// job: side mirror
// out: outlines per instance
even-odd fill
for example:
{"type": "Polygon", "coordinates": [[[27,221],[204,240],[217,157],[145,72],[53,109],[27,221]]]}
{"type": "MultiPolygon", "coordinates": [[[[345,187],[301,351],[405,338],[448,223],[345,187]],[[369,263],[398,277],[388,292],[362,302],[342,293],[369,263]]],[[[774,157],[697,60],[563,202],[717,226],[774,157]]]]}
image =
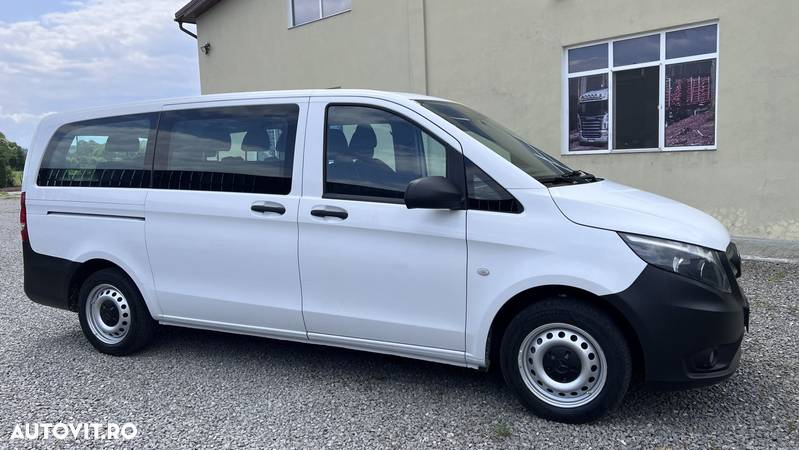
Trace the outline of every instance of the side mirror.
{"type": "Polygon", "coordinates": [[[464,198],[463,194],[458,187],[447,178],[439,176],[430,176],[411,181],[406,189],[404,198],[407,209],[442,209],[459,210],[464,209],[464,198]]]}

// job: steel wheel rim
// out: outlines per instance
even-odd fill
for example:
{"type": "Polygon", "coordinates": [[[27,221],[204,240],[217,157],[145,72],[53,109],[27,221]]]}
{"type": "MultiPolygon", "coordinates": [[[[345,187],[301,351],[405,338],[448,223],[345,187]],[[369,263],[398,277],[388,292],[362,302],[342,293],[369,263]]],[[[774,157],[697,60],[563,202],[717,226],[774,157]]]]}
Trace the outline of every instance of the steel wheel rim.
{"type": "Polygon", "coordinates": [[[132,316],[127,300],[119,289],[109,284],[100,284],[93,288],[88,295],[84,313],[90,329],[95,337],[104,343],[113,345],[122,341],[128,334],[132,316]]]}
{"type": "Polygon", "coordinates": [[[592,401],[601,393],[606,381],[607,371],[606,359],[602,349],[591,335],[578,327],[562,323],[552,323],[538,327],[526,336],[519,350],[518,365],[522,378],[530,391],[539,399],[550,405],[562,408],[574,408],[582,406],[592,401]]]}

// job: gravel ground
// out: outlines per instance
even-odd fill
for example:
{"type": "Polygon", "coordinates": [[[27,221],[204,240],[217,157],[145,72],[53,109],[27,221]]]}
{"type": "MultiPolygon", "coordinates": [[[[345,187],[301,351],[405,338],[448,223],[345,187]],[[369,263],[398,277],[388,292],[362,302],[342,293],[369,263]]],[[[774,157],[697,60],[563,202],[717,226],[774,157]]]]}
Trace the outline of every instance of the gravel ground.
{"type": "MultiPolygon", "coordinates": [[[[9,441],[15,424],[30,422],[134,422],[139,435],[126,445],[138,448],[276,447],[283,448],[473,447],[622,448],[799,448],[799,302],[799,265],[746,261],[742,283],[753,305],[751,332],[745,336],[742,366],[733,378],[718,386],[694,391],[665,393],[639,389],[629,394],[619,412],[595,424],[572,426],[548,422],[530,415],[517,403],[496,372],[486,373],[388,356],[219,333],[164,327],[154,345],[134,357],[118,358],[98,354],[83,337],[75,314],[35,305],[23,294],[21,252],[18,231],[17,199],[0,199],[0,429],[0,446],[17,447],[45,442],[9,441]]],[[[121,442],[63,441],[59,447],[94,445],[121,446],[121,442]]]]}

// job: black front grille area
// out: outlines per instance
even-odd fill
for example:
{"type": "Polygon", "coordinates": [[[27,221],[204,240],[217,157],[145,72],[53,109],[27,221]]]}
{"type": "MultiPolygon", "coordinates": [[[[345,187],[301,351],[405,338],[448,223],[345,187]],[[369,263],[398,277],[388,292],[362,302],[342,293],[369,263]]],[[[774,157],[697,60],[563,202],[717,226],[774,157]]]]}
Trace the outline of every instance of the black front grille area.
{"type": "Polygon", "coordinates": [[[582,136],[586,138],[601,138],[601,130],[603,118],[602,116],[597,116],[595,117],[580,117],[581,132],[582,136]]]}
{"type": "Polygon", "coordinates": [[[150,171],[139,169],[85,169],[63,168],[43,168],[38,172],[37,185],[42,186],[69,187],[102,187],[125,188],[146,188],[150,186],[150,171]]]}

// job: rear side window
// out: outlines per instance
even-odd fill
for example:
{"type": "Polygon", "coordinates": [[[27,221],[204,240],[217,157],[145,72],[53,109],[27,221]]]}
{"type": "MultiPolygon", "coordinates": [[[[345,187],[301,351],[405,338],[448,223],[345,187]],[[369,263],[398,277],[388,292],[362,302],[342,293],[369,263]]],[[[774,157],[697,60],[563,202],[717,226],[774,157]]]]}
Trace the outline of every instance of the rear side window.
{"type": "Polygon", "coordinates": [[[136,188],[149,187],[149,157],[152,153],[152,144],[157,117],[157,113],[114,117],[80,122],[65,125],[58,129],[49,143],[40,167],[36,183],[40,186],[67,186],[136,188]]]}
{"type": "Polygon", "coordinates": [[[153,188],[168,189],[274,194],[284,195],[290,193],[299,105],[260,105],[253,106],[195,109],[163,112],[160,120],[155,162],[153,188]]]}

